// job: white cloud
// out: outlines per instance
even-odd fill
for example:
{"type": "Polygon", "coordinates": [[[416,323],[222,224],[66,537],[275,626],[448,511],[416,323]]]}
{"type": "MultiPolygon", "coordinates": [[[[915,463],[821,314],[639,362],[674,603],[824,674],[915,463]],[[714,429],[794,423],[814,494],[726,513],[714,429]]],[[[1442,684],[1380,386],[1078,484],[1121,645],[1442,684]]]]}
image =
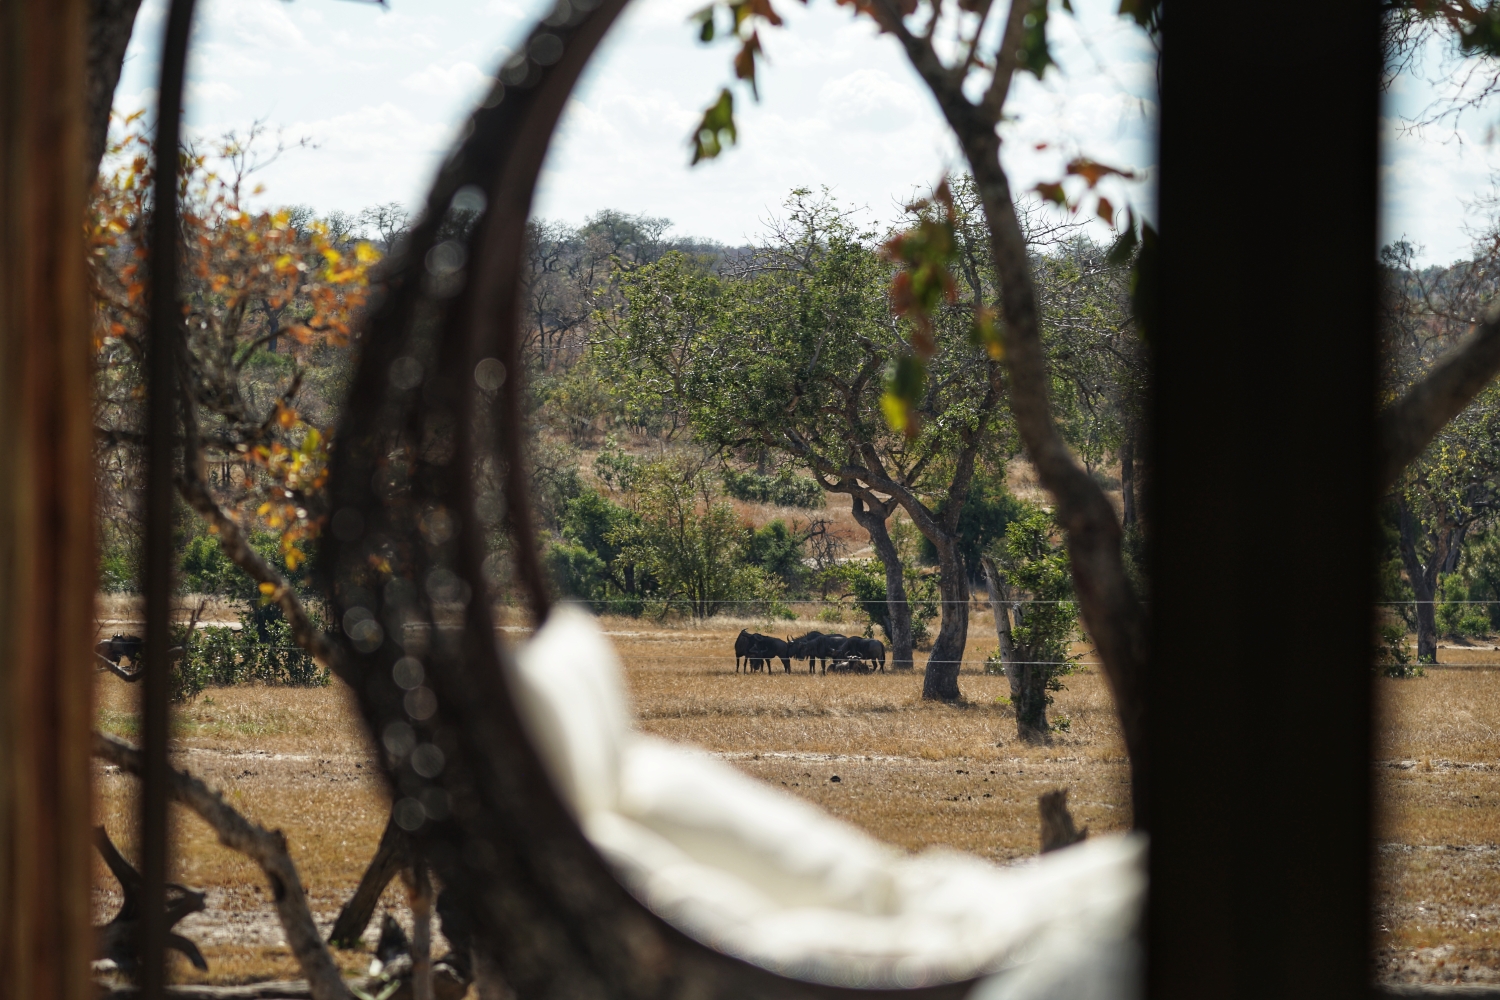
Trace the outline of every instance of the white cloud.
{"type": "MultiPolygon", "coordinates": [[[[831,1],[779,4],[788,26],[766,31],[760,103],[736,89],[740,144],[715,162],[690,169],[687,136],[705,106],[731,78],[732,45],[699,45],[687,20],[704,0],[635,0],[606,39],[567,108],[548,155],[536,201],[537,213],[575,221],[606,207],[670,217],[679,231],[737,242],[758,231],[793,186],[830,186],[846,204],[869,206],[872,225],[892,221],[910,195],[962,163],[951,134],[894,40],[831,1]]],[[[506,49],[550,0],[393,0],[388,5],[283,3],[278,0],[201,0],[187,120],[199,134],[214,135],[263,119],[290,139],[309,135],[318,148],[290,153],[263,173],[267,199],[349,211],[378,202],[419,200],[460,123],[506,49]]],[[[1126,166],[1149,167],[1153,155],[1139,97],[1150,97],[1155,63],[1141,35],[1113,15],[1114,0],[1074,0],[1092,53],[1068,27],[1054,33],[1055,50],[1067,73],[1017,85],[1012,107],[1020,121],[1006,129],[1004,155],[1019,190],[1058,175],[1066,155],[1081,152],[1126,166]],[[1040,154],[1031,147],[1046,138],[1055,149],[1040,154]],[[1092,52],[1111,66],[1101,73],[1092,52]]],[[[151,96],[163,0],[147,0],[117,101],[133,110],[151,96]]]]}

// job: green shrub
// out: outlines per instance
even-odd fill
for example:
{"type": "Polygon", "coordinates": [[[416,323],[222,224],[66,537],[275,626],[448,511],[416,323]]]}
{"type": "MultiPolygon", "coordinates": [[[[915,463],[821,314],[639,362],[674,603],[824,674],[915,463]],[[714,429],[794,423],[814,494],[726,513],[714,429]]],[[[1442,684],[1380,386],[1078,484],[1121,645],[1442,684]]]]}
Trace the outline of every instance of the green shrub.
{"type": "Polygon", "coordinates": [[[726,467],[722,473],[725,490],[728,495],[744,501],[766,503],[810,509],[825,507],[824,491],[816,482],[806,477],[797,475],[790,467],[785,467],[772,477],[752,472],[741,472],[726,467]]]}
{"type": "Polygon", "coordinates": [[[1383,676],[1394,678],[1418,677],[1424,674],[1422,666],[1413,662],[1412,653],[1406,641],[1406,630],[1399,621],[1386,621],[1377,627],[1375,655],[1375,667],[1383,676]]]}
{"type": "Polygon", "coordinates": [[[1492,625],[1485,605],[1468,603],[1469,593],[1463,581],[1455,576],[1450,576],[1443,579],[1439,589],[1439,604],[1436,611],[1436,617],[1439,632],[1453,638],[1487,635],[1492,625]]]}
{"type": "Polygon", "coordinates": [[[554,586],[561,595],[587,602],[598,613],[603,613],[607,604],[607,565],[599,555],[580,544],[557,542],[547,548],[544,559],[554,586]]]}
{"type": "Polygon", "coordinates": [[[137,585],[137,575],[135,565],[130,553],[120,547],[113,547],[101,553],[99,568],[99,590],[108,593],[135,592],[137,585]]]}
{"type": "MultiPolygon", "coordinates": [[[[186,645],[185,653],[174,662],[174,698],[179,701],[191,698],[208,686],[227,686],[245,683],[258,683],[283,686],[326,686],[330,681],[330,674],[296,643],[290,626],[277,605],[252,606],[240,614],[240,628],[213,626],[198,629],[188,643],[185,625],[174,631],[174,645],[186,645]]],[[[311,609],[309,615],[316,627],[321,627],[319,616],[311,609]]]]}

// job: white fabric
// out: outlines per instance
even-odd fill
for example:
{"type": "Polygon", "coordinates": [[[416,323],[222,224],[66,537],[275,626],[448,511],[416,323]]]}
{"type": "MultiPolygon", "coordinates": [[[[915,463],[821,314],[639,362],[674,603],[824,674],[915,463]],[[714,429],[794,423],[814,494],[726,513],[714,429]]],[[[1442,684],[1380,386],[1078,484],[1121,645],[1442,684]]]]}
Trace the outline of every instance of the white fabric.
{"type": "Polygon", "coordinates": [[[518,657],[512,686],[529,733],[561,795],[623,883],[647,906],[688,934],[723,952],[803,980],[861,986],[910,986],[985,976],[970,994],[971,1000],[1038,1000],[1045,997],[1128,1000],[1140,992],[1135,930],[1145,887],[1143,837],[1098,837],[1022,866],[1004,868],[952,851],[928,851],[914,857],[897,851],[815,807],[704,753],[635,733],[618,659],[590,616],[571,606],[560,606],[518,657]]]}

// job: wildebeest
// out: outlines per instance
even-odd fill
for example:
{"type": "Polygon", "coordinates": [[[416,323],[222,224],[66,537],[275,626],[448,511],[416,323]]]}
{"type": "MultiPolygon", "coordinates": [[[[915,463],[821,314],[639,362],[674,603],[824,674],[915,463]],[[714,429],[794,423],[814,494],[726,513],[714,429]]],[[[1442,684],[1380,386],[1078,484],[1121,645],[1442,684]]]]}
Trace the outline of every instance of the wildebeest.
{"type": "Polygon", "coordinates": [[[816,667],[821,665],[826,674],[827,661],[834,658],[834,650],[849,637],[839,634],[824,634],[813,630],[791,641],[791,657],[809,660],[809,674],[813,673],[816,667]]]}
{"type": "Polygon", "coordinates": [[[860,669],[864,669],[864,662],[869,661],[871,673],[878,668],[881,672],[885,672],[886,652],[884,644],[877,639],[861,637],[848,637],[835,649],[834,658],[837,663],[848,664],[858,664],[860,669]]]}
{"type": "Polygon", "coordinates": [[[115,634],[111,639],[99,642],[95,648],[95,652],[118,667],[123,659],[128,659],[133,667],[139,667],[141,663],[141,656],[144,640],[138,636],[115,634]]]}
{"type": "Polygon", "coordinates": [[[751,656],[765,658],[768,674],[772,668],[771,659],[780,659],[787,674],[791,672],[790,660],[791,641],[769,636],[757,635],[753,637],[751,656]]]}
{"type": "MultiPolygon", "coordinates": [[[[740,672],[742,658],[746,658],[755,635],[743,629],[735,641],[736,673],[740,672]]],[[[748,669],[748,662],[745,667],[748,669]]]]}

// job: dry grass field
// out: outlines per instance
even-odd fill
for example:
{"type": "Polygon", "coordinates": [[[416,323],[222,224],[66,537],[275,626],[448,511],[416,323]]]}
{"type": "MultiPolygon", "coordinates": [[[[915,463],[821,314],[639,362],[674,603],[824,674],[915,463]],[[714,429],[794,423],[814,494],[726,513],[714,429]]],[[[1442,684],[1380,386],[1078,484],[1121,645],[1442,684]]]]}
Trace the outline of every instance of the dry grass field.
{"type": "MultiPolygon", "coordinates": [[[[966,664],[960,683],[966,700],[954,706],[923,703],[917,674],[809,676],[806,672],[735,675],[731,640],[745,622],[719,618],[702,625],[609,618],[604,622],[626,664],[629,689],[643,731],[701,746],[904,849],[946,845],[1005,863],[1037,852],[1037,795],[1066,786],[1075,817],[1096,833],[1125,830],[1130,822],[1127,768],[1106,685],[1096,669],[1084,666],[1057,696],[1051,713],[1069,724],[1048,747],[1017,742],[1004,680],[966,664]]],[[[1410,681],[1381,681],[1375,772],[1382,806],[1378,832],[1377,975],[1391,981],[1500,980],[1500,667],[1500,650],[1443,650],[1446,665],[1410,681]]],[[[176,761],[216,785],[248,816],[286,831],[319,922],[327,927],[361,875],[385,823],[386,797],[373,767],[373,756],[342,689],[213,688],[177,713],[176,761]]],[[[204,824],[185,812],[177,817],[177,879],[209,890],[209,909],[180,925],[201,946],[211,965],[206,977],[178,961],[175,974],[181,981],[239,982],[296,976],[257,869],[219,844],[204,824]]],[[[97,774],[97,814],[129,856],[134,781],[102,767],[97,774]]],[[[101,728],[135,739],[134,691],[107,674],[98,682],[101,728]]],[[[995,642],[988,614],[973,621],[969,656],[979,659],[995,642]]],[[[104,920],[118,899],[113,882],[99,863],[96,908],[104,920]]],[[[369,955],[350,951],[338,956],[349,972],[364,971],[369,955]]],[[[398,881],[383,904],[404,919],[403,891],[398,881]]],[[[829,625],[800,622],[764,628],[779,633],[829,625]]]]}

